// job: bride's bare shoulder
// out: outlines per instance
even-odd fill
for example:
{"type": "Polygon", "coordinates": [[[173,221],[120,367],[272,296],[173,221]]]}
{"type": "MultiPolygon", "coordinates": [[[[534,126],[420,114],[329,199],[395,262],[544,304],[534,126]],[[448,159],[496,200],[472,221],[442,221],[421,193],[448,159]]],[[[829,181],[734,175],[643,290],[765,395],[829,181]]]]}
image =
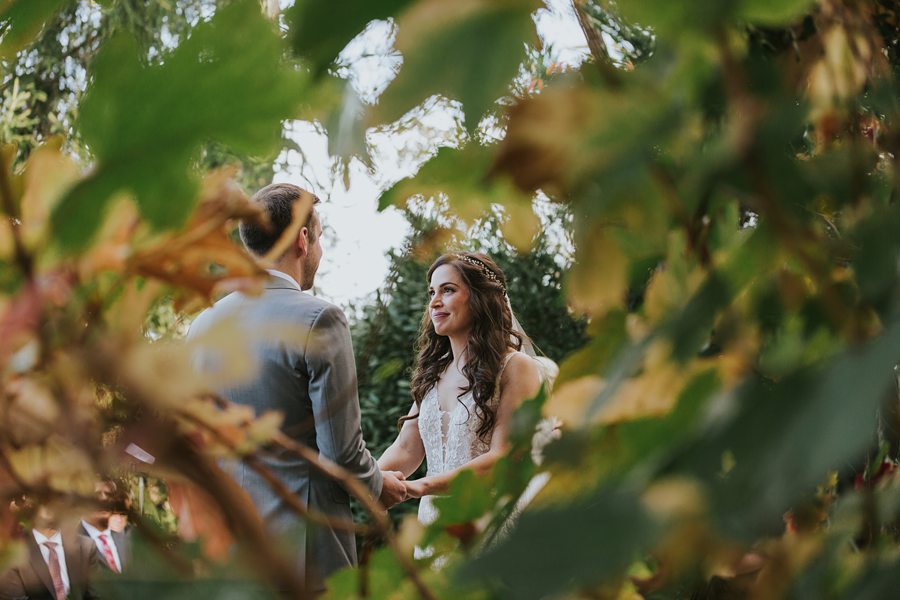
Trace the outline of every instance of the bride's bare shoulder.
{"type": "Polygon", "coordinates": [[[512,351],[508,356],[502,379],[506,381],[519,381],[525,383],[535,382],[539,387],[540,379],[540,372],[539,367],[534,358],[524,352],[516,351],[512,351]]]}

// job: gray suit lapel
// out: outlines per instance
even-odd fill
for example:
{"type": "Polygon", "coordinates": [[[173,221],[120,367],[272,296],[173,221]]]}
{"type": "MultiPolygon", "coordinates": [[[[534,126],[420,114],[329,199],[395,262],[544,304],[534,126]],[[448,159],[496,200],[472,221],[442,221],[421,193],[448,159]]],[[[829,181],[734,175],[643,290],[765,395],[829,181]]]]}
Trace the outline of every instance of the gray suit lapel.
{"type": "Polygon", "coordinates": [[[33,532],[29,531],[28,539],[29,555],[29,565],[33,574],[47,589],[51,596],[55,596],[55,590],[48,566],[44,559],[40,548],[35,540],[33,532]]]}
{"type": "Polygon", "coordinates": [[[123,532],[117,532],[113,531],[111,534],[115,543],[118,555],[118,557],[123,573],[128,565],[130,549],[130,538],[123,532]]]}
{"type": "Polygon", "coordinates": [[[69,580],[70,592],[82,587],[86,572],[83,565],[84,559],[83,547],[80,538],[74,534],[63,534],[63,547],[66,563],[66,568],[69,580]]]}

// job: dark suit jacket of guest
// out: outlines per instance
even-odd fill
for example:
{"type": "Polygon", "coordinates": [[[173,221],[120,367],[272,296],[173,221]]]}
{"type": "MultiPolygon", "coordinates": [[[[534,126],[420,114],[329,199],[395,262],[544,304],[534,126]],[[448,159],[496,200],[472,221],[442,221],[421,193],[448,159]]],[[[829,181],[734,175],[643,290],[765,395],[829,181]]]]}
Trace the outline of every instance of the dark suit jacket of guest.
{"type": "MultiPolygon", "coordinates": [[[[48,566],[44,558],[31,530],[26,535],[27,560],[6,572],[0,580],[0,600],[55,600],[54,589],[48,566]]],[[[63,548],[70,585],[69,598],[86,600],[98,598],[90,585],[91,572],[97,568],[98,556],[94,543],[73,532],[63,532],[63,548]]]]}
{"type": "MultiPolygon", "coordinates": [[[[119,532],[111,531],[111,535],[116,548],[121,569],[123,573],[130,567],[130,556],[131,544],[130,535],[126,532],[119,532]]],[[[112,570],[108,563],[103,553],[98,549],[96,544],[82,524],[79,524],[77,532],[80,536],[86,538],[97,550],[100,566],[111,571],[112,570]]]]}

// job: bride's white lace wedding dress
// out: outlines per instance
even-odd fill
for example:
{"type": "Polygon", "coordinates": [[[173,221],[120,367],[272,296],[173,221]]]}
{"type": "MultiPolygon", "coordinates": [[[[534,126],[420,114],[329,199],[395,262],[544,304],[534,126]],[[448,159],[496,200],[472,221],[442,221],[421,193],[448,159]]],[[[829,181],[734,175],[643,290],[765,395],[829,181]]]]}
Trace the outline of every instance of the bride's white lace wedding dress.
{"type": "MultiPolygon", "coordinates": [[[[491,443],[482,439],[478,434],[480,422],[472,392],[470,391],[463,395],[450,411],[444,411],[439,405],[436,385],[426,393],[421,403],[419,418],[419,430],[425,450],[428,476],[443,474],[455,470],[488,451],[491,443]]],[[[437,517],[437,511],[433,503],[433,496],[423,496],[420,501],[418,513],[418,520],[425,525],[432,523],[437,517]]],[[[489,402],[489,406],[496,414],[500,397],[500,379],[513,353],[509,353],[502,364],[493,396],[489,402]]]]}
{"type": "MultiPolygon", "coordinates": [[[[425,451],[427,466],[427,476],[442,474],[459,468],[488,451],[491,442],[483,440],[478,434],[480,424],[472,391],[463,395],[450,411],[444,411],[439,405],[436,385],[426,393],[421,403],[419,417],[419,430],[425,451]]],[[[539,426],[535,434],[533,454],[559,435],[557,419],[545,419],[539,426]]],[[[509,521],[509,525],[544,485],[549,477],[545,472],[534,477],[520,499],[509,521]]],[[[421,498],[418,513],[418,520],[425,525],[433,523],[438,518],[438,512],[434,505],[434,496],[426,495],[421,498]]],[[[505,358],[497,378],[494,395],[488,404],[496,415],[501,395],[500,382],[503,372],[515,352],[511,352],[505,358]]],[[[542,381],[552,382],[558,370],[553,362],[541,363],[538,358],[542,381]]],[[[415,558],[424,558],[431,555],[433,549],[416,547],[414,552],[415,558]]],[[[536,463],[541,463],[540,457],[534,457],[536,463]]]]}
{"type": "MultiPolygon", "coordinates": [[[[427,476],[438,475],[451,471],[460,467],[488,451],[490,445],[477,436],[479,419],[475,411],[475,403],[471,391],[465,394],[450,412],[444,411],[439,405],[434,387],[424,397],[421,406],[419,420],[419,429],[425,450],[427,463],[427,476]]],[[[433,496],[423,496],[420,501],[418,515],[419,521],[426,525],[432,523],[438,517],[433,502],[433,496]]]]}

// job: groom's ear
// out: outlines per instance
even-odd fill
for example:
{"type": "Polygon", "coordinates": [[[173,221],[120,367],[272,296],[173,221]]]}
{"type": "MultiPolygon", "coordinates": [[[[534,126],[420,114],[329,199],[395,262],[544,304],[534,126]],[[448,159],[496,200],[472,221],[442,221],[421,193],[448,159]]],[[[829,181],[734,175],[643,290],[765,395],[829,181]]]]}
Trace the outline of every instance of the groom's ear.
{"type": "Polygon", "coordinates": [[[296,243],[296,247],[300,256],[304,256],[308,253],[309,241],[309,228],[305,226],[301,227],[297,235],[296,243]]]}

